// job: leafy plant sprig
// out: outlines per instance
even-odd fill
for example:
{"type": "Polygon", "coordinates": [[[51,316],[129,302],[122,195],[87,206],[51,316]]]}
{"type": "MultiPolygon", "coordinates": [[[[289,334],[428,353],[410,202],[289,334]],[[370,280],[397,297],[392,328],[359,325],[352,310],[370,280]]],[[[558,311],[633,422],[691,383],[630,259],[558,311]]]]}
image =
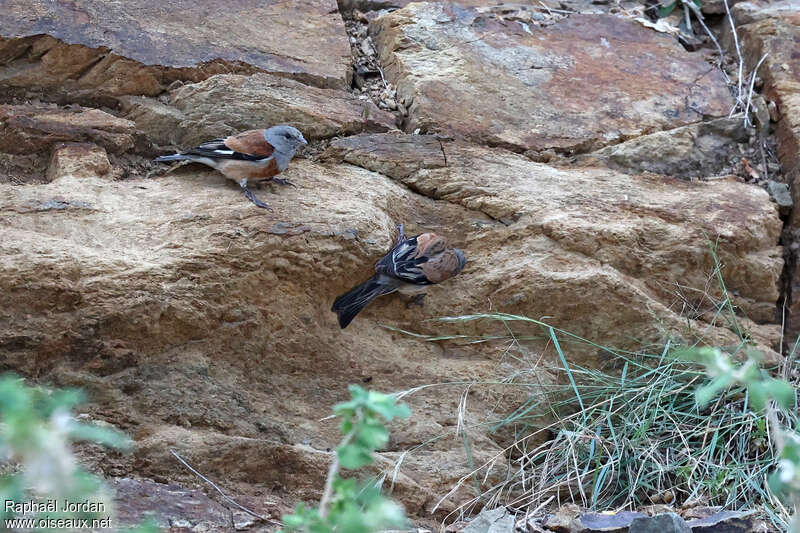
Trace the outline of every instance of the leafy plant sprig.
{"type": "MultiPolygon", "coordinates": [[[[88,441],[127,451],[131,446],[130,439],[117,430],[79,422],[71,415],[71,410],[85,399],[83,393],[77,390],[54,390],[26,385],[22,379],[12,375],[0,376],[0,462],[6,472],[0,476],[0,500],[17,504],[28,502],[43,502],[51,500],[102,504],[103,512],[84,511],[74,512],[59,507],[43,516],[50,518],[103,518],[109,515],[113,507],[110,494],[98,479],[80,466],[72,450],[71,443],[78,441],[88,441]]],[[[10,518],[22,514],[14,511],[17,506],[4,505],[0,510],[0,518],[10,518]]]]}
{"type": "Polygon", "coordinates": [[[340,429],[344,436],[337,449],[328,473],[324,490],[318,509],[310,508],[300,503],[293,514],[283,516],[286,531],[303,531],[311,533],[329,533],[335,531],[351,533],[370,533],[392,527],[399,527],[405,524],[405,515],[401,505],[381,495],[379,488],[372,484],[360,486],[354,479],[344,479],[339,476],[340,469],[357,469],[372,463],[374,451],[383,447],[388,443],[389,433],[382,421],[390,422],[394,417],[407,418],[411,411],[406,404],[397,404],[394,397],[374,391],[369,391],[352,384],[349,388],[351,395],[351,400],[335,405],[333,413],[341,418],[340,429]]]}

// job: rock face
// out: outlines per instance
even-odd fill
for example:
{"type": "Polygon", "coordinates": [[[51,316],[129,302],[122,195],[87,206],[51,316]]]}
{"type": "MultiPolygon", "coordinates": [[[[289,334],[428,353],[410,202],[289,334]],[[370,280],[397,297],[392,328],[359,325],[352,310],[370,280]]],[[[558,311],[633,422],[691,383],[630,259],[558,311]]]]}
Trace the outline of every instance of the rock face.
{"type": "MultiPolygon", "coordinates": [[[[187,489],[178,485],[163,484],[126,478],[121,478],[112,484],[119,502],[118,523],[128,526],[140,525],[145,518],[152,518],[161,528],[184,527],[196,531],[212,531],[221,530],[231,525],[232,512],[224,506],[212,500],[200,491],[187,489]]],[[[244,512],[236,511],[237,522],[242,522],[244,512]]]]}
{"type": "MultiPolygon", "coordinates": [[[[66,153],[75,153],[75,145],[93,146],[104,153],[93,155],[94,161],[88,164],[88,172],[95,175],[108,174],[111,170],[106,152],[117,154],[131,150],[143,138],[136,130],[135,123],[96,109],[87,109],[76,106],[66,109],[50,105],[0,105],[0,170],[0,181],[19,180],[19,176],[26,176],[25,181],[39,182],[53,179],[63,171],[58,169],[64,166],[69,158],[66,153]],[[65,144],[73,145],[71,149],[50,152],[65,144]]],[[[87,166],[77,161],[77,166],[87,166]]]]}
{"type": "Polygon", "coordinates": [[[593,316],[592,324],[577,328],[592,338],[601,331],[625,330],[624,322],[641,332],[654,305],[666,309],[674,305],[674,282],[682,278],[692,286],[702,286],[708,266],[708,244],[703,235],[719,235],[723,257],[736,250],[737,259],[722,259],[727,264],[738,264],[736,271],[726,272],[746,314],[758,322],[773,321],[782,261],[779,248],[775,247],[781,228],[776,209],[765,191],[734,182],[691,184],[658,176],[631,176],[603,169],[561,170],[522,157],[460,143],[441,143],[443,166],[426,138],[413,143],[400,135],[355,136],[332,143],[332,147],[345,161],[389,174],[417,192],[480,212],[507,225],[509,229],[480,234],[470,240],[493,251],[477,268],[478,286],[486,283],[493,304],[507,312],[569,320],[574,328],[578,316],[593,316]],[[598,325],[593,310],[578,307],[610,298],[620,306],[619,323],[598,325]],[[426,156],[409,166],[418,143],[426,156]],[[554,309],[555,299],[567,304],[561,311],[554,309]],[[569,285],[578,292],[563,300],[569,285]],[[590,297],[585,291],[597,291],[598,299],[590,297]],[[491,274],[481,268],[490,265],[491,274]],[[489,281],[496,276],[504,282],[489,281]],[[397,139],[392,152],[391,139],[397,139]]]}
{"type": "MultiPolygon", "coordinates": [[[[759,72],[765,83],[764,95],[776,104],[778,112],[776,131],[779,142],[779,155],[786,175],[796,186],[800,184],[800,105],[800,90],[797,85],[800,74],[800,60],[795,52],[800,44],[800,7],[794,2],[777,2],[766,9],[758,9],[750,2],[738,4],[735,9],[736,16],[741,25],[740,29],[749,61],[753,67],[764,54],[768,54],[759,72]]],[[[797,226],[797,221],[793,218],[792,225],[797,226]]]]}
{"type": "Polygon", "coordinates": [[[3,3],[0,27],[0,89],[23,91],[34,83],[41,86],[49,93],[74,99],[81,98],[97,101],[104,97],[130,94],[157,95],[175,79],[201,81],[214,73],[268,71],[326,87],[346,88],[351,78],[349,45],[335,0],[233,0],[223,4],[219,2],[179,0],[166,4],[140,0],[126,2],[86,1],[81,3],[11,0],[3,3]],[[303,16],[286,16],[298,12],[303,16]]]}
{"type": "MultiPolygon", "coordinates": [[[[750,2],[737,3],[734,10],[748,63],[753,69],[763,54],[768,54],[758,73],[764,79],[764,96],[774,103],[777,111],[775,128],[778,141],[778,154],[795,203],[800,192],[800,84],[800,58],[796,52],[800,46],[800,6],[790,0],[763,5],[750,2]]],[[[796,210],[790,216],[788,231],[785,237],[790,252],[790,263],[793,269],[790,279],[794,280],[790,288],[790,297],[787,302],[790,313],[788,319],[787,338],[795,338],[800,332],[800,271],[798,259],[800,248],[800,221],[796,210]]]]}
{"type": "Polygon", "coordinates": [[[601,165],[629,172],[650,172],[688,179],[720,175],[730,161],[741,157],[737,144],[748,140],[741,115],[733,118],[724,118],[703,122],[639,137],[578,157],[579,163],[589,165],[601,165]]]}
{"type": "Polygon", "coordinates": [[[238,75],[216,75],[202,82],[185,85],[170,92],[170,106],[149,98],[129,97],[124,100],[128,116],[153,139],[162,144],[177,144],[192,146],[209,139],[223,137],[239,131],[285,123],[298,127],[309,140],[370,131],[386,131],[394,128],[394,115],[380,109],[370,101],[363,101],[342,90],[310,87],[295,81],[263,73],[248,76],[238,75]]]}
{"type": "MultiPolygon", "coordinates": [[[[750,340],[776,361],[781,332],[775,318],[783,264],[780,211],[766,191],[731,177],[707,182],[679,178],[718,172],[719,159],[741,139],[737,125],[725,119],[733,102],[716,69],[669,38],[624,17],[573,15],[544,22],[515,8],[420,2],[375,17],[371,28],[386,77],[378,92],[397,97],[397,113],[381,112],[365,93],[349,90],[349,40],[333,1],[196,3],[45,2],[0,3],[0,368],[52,385],[83,387],[92,399],[83,415],[119,426],[138,442],[130,456],[83,450],[85,459],[110,476],[151,479],[119,482],[122,509],[134,516],[147,501],[173,517],[172,527],[228,528],[223,510],[187,487],[208,490],[168,452],[174,450],[251,509],[274,520],[301,500],[317,500],[339,435],[336,420],[324,419],[352,382],[385,391],[406,391],[414,419],[391,424],[391,442],[368,473],[393,479],[394,493],[413,518],[442,518],[476,497],[469,482],[450,494],[450,488],[479,465],[494,464],[485,484],[498,480],[507,464],[505,436],[484,429],[557,380],[557,354],[535,338],[540,329],[511,326],[541,368],[507,355],[505,326],[486,320],[443,322],[436,318],[499,311],[541,319],[602,345],[640,349],[642,342],[687,339],[730,345],[739,341],[714,312],[719,297],[709,245],[714,241],[733,305],[750,340]],[[199,164],[157,174],[148,159],[168,148],[280,122],[295,124],[314,142],[282,174],[298,187],[267,186],[258,193],[275,211],[256,209],[233,183],[199,164]],[[424,308],[410,306],[400,294],[375,300],[344,332],[329,307],[336,296],[372,275],[375,261],[391,247],[399,221],[409,233],[437,231],[466,252],[468,263],[462,275],[430,289],[424,308]],[[533,162],[554,151],[587,152],[577,165],[533,162]],[[402,331],[451,338],[430,342],[402,331]],[[508,387],[505,377],[534,375],[508,387]],[[472,343],[482,335],[498,336],[496,342],[472,343]]],[[[564,340],[568,361],[590,366],[616,364],[607,354],[564,340]]]]}
{"type": "Polygon", "coordinates": [[[0,151],[12,154],[41,153],[57,142],[91,141],[115,153],[127,151],[134,147],[135,140],[135,126],[133,122],[119,118],[97,109],[75,109],[65,110],[49,106],[26,106],[0,105],[0,151]]]}
{"type": "Polygon", "coordinates": [[[573,15],[546,28],[495,16],[485,10],[462,8],[452,4],[418,3],[377,18],[370,28],[388,77],[397,85],[398,99],[408,108],[407,131],[440,132],[474,141],[519,150],[585,150],[625,140],[633,136],[727,114],[733,104],[719,72],[703,60],[689,55],[670,37],[645,28],[635,21],[611,16],[573,15]]]}

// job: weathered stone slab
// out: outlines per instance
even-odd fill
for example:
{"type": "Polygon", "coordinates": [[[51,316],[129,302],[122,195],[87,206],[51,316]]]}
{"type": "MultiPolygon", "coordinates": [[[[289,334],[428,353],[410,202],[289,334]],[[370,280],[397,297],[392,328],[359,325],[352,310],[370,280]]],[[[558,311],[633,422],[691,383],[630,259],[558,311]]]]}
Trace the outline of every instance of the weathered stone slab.
{"type": "Polygon", "coordinates": [[[47,94],[95,99],[128,94],[155,95],[176,79],[198,81],[219,72],[249,72],[264,70],[325,87],[347,87],[351,78],[349,42],[335,0],[233,0],[226,2],[179,0],[170,2],[89,0],[81,2],[49,2],[42,0],[10,0],[0,4],[0,90],[44,90],[47,94]]]}
{"type": "Polygon", "coordinates": [[[739,143],[748,141],[748,135],[743,124],[741,116],[732,118],[723,118],[693,124],[642,136],[577,157],[579,163],[587,165],[601,165],[620,170],[637,173],[648,171],[688,179],[719,175],[732,160],[741,158],[741,153],[737,150],[739,143]]]}
{"type": "Polygon", "coordinates": [[[105,149],[92,143],[64,143],[55,147],[53,151],[47,173],[48,180],[52,181],[66,176],[83,177],[113,177],[112,168],[105,149]]]}
{"type": "Polygon", "coordinates": [[[674,513],[665,513],[651,517],[647,517],[637,518],[631,523],[629,533],[692,533],[692,529],[687,524],[680,516],[674,513]]]}
{"type": "Polygon", "coordinates": [[[100,110],[75,107],[67,109],[44,105],[0,105],[0,152],[12,154],[39,154],[49,158],[51,146],[61,142],[90,142],[101,146],[110,152],[117,153],[127,151],[134,146],[136,138],[135,124],[131,121],[119,118],[100,110]]]}
{"type": "Polygon", "coordinates": [[[647,28],[630,19],[604,15],[572,15],[550,26],[535,26],[497,15],[488,8],[466,8],[451,4],[416,3],[378,18],[369,26],[387,75],[397,85],[398,99],[409,110],[406,131],[441,132],[485,144],[509,147],[517,151],[553,149],[565,151],[585,151],[657,130],[677,127],[711,117],[726,116],[734,103],[719,71],[700,56],[687,53],[672,37],[647,28]]]}
{"type": "Polygon", "coordinates": [[[582,513],[579,518],[582,525],[581,533],[628,533],[628,528],[635,519],[646,517],[646,515],[640,512],[622,511],[615,513],[582,513]]]}
{"type": "Polygon", "coordinates": [[[759,521],[755,515],[755,511],[719,511],[707,517],[691,520],[687,523],[693,533],[749,533],[757,530],[756,526],[759,521]]]}
{"type": "MultiPolygon", "coordinates": [[[[395,128],[395,115],[379,109],[370,101],[361,100],[344,90],[309,87],[296,81],[263,73],[258,73],[250,76],[236,75],[216,75],[200,83],[184,85],[171,93],[170,103],[181,114],[177,125],[181,144],[191,145],[213,138],[245,130],[285,123],[298,127],[307,139],[314,139],[365,132],[384,132],[395,128]]],[[[152,128],[155,134],[167,131],[175,116],[162,113],[159,106],[155,113],[162,116],[166,124],[152,128]]]]}

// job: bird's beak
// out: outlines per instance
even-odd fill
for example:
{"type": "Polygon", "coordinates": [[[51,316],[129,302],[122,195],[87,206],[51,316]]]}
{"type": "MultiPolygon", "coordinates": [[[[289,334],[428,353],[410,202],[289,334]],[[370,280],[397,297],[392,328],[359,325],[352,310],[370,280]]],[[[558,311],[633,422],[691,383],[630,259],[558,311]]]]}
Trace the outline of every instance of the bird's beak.
{"type": "Polygon", "coordinates": [[[300,141],[307,146],[308,142],[301,134],[300,137],[300,141]]]}

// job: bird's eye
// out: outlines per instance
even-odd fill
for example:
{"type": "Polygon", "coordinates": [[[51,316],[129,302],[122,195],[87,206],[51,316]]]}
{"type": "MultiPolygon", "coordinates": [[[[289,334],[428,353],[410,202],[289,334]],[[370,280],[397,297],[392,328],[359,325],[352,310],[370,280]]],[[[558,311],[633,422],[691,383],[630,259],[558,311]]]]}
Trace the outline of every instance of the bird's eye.
{"type": "Polygon", "coordinates": [[[290,139],[292,137],[288,134],[284,134],[284,136],[286,139],[290,139]]]}

